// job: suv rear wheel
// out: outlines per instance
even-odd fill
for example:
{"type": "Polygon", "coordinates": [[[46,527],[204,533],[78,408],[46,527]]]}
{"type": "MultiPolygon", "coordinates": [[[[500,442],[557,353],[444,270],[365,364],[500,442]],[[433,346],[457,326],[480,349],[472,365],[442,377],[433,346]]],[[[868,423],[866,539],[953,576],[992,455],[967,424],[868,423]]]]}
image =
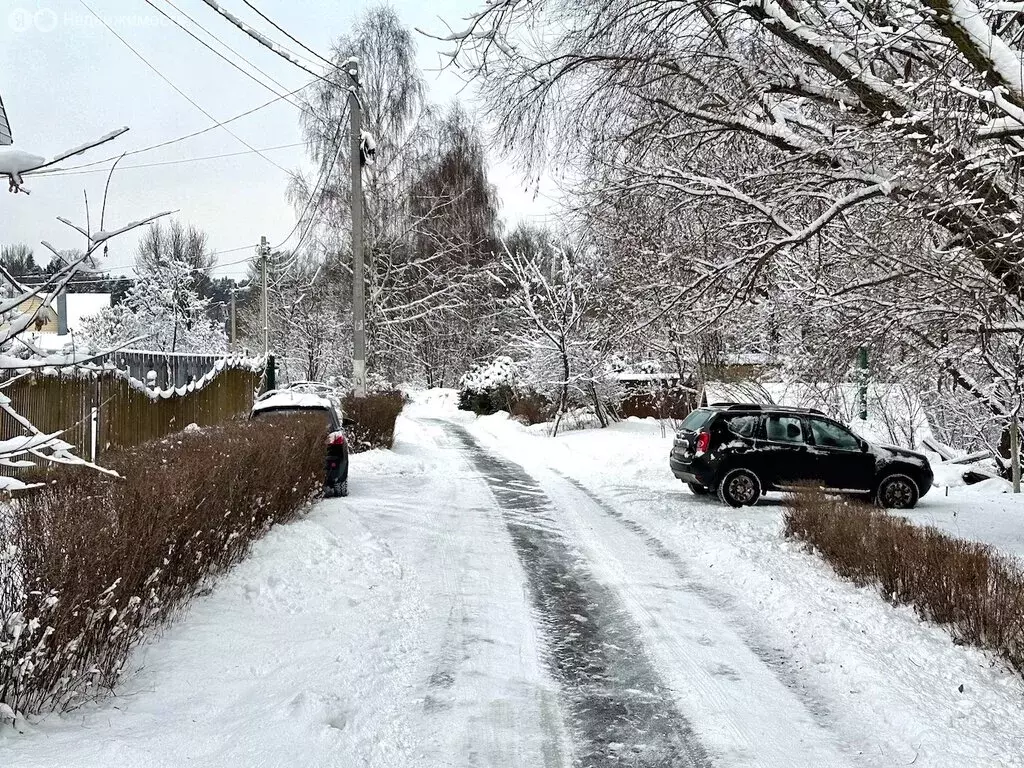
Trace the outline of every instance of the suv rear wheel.
{"type": "Polygon", "coordinates": [[[719,498],[725,503],[732,507],[738,507],[755,504],[762,493],[762,486],[756,474],[746,468],[737,468],[726,473],[719,483],[718,490],[719,498]]]}
{"type": "Polygon", "coordinates": [[[876,503],[881,507],[889,509],[909,509],[915,506],[919,498],[919,490],[915,481],[907,475],[901,474],[892,474],[885,477],[879,484],[876,496],[876,503]]]}
{"type": "Polygon", "coordinates": [[[706,495],[710,492],[708,488],[698,483],[692,482],[687,482],[686,484],[691,492],[696,495],[706,495]]]}

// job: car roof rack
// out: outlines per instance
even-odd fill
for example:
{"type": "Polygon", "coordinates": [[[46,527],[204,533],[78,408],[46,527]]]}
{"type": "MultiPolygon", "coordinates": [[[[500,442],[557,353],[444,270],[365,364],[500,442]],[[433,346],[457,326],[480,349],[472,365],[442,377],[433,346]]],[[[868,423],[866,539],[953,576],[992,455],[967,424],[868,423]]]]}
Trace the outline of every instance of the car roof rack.
{"type": "Polygon", "coordinates": [[[721,402],[710,403],[708,407],[721,409],[731,411],[777,411],[797,413],[810,413],[825,416],[826,414],[821,410],[816,408],[806,407],[783,406],[779,405],[755,403],[721,402]]]}

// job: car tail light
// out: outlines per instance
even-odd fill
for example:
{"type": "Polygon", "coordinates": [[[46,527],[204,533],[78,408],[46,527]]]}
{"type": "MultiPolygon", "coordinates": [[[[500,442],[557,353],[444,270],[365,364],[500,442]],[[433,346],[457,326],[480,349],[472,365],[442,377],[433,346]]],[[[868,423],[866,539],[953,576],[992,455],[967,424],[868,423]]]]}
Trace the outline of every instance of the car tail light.
{"type": "Polygon", "coordinates": [[[702,453],[706,452],[710,444],[710,433],[701,431],[697,436],[696,445],[696,453],[702,453]]]}
{"type": "Polygon", "coordinates": [[[335,445],[344,445],[346,441],[344,433],[339,431],[340,432],[334,432],[328,435],[327,442],[328,446],[335,445]]]}

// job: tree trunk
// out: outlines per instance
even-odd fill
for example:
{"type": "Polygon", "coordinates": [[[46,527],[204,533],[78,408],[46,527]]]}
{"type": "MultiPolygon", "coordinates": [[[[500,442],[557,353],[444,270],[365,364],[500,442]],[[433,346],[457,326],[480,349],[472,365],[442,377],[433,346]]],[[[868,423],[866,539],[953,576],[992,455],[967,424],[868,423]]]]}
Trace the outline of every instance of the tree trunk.
{"type": "Polygon", "coordinates": [[[589,390],[593,404],[595,409],[595,413],[602,429],[608,427],[608,418],[603,408],[595,385],[592,382],[589,386],[589,390]]]}

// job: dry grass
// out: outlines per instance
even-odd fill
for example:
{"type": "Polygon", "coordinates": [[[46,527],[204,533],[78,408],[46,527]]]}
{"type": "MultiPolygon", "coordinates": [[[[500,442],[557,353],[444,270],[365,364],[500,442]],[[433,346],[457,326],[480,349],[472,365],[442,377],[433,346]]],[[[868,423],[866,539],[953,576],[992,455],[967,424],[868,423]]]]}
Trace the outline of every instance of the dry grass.
{"type": "Polygon", "coordinates": [[[405,404],[404,394],[397,390],[387,392],[375,393],[362,398],[357,398],[353,395],[346,396],[343,406],[344,416],[354,422],[346,431],[350,448],[354,453],[377,448],[385,448],[389,449],[393,446],[396,421],[405,404]]]}
{"type": "Polygon", "coordinates": [[[150,443],[106,460],[126,478],[118,481],[82,469],[65,472],[47,488],[0,511],[0,702],[23,714],[70,709],[114,685],[133,648],[151,628],[165,622],[201,588],[205,580],[244,558],[253,543],[274,524],[293,519],[320,490],[325,432],[321,418],[291,419],[286,422],[240,422],[150,443]]]}
{"type": "Polygon", "coordinates": [[[861,586],[876,585],[884,599],[898,605],[911,605],[922,618],[944,625],[958,643],[966,643],[992,651],[1007,662],[1018,674],[1024,674],[1024,571],[1017,560],[1000,554],[988,546],[955,538],[933,528],[919,526],[865,504],[825,496],[819,492],[807,491],[790,498],[784,518],[786,535],[803,540],[829,562],[839,575],[861,586]]]}

